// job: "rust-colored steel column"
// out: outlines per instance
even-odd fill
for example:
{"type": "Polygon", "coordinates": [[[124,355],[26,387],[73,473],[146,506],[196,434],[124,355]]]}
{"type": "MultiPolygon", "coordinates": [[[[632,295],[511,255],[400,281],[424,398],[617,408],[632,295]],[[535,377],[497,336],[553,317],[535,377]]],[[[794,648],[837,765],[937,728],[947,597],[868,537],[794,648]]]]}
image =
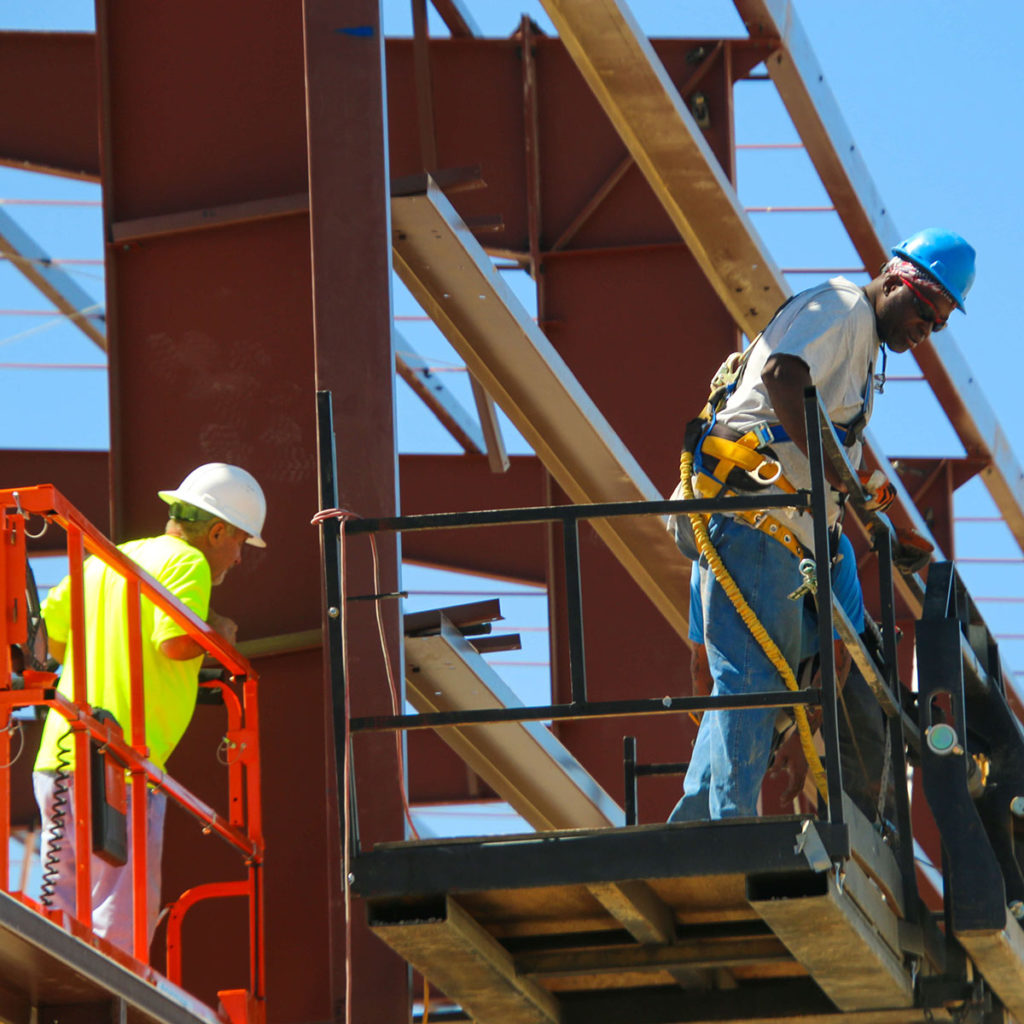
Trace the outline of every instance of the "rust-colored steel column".
{"type": "MultiPolygon", "coordinates": [[[[269,499],[265,550],[247,548],[242,563],[214,593],[213,607],[238,621],[242,640],[311,629],[322,623],[320,544],[310,519],[317,509],[315,394],[317,383],[334,390],[344,500],[362,513],[377,514],[396,507],[387,295],[386,175],[381,137],[381,57],[376,4],[346,3],[334,19],[323,4],[305,11],[299,0],[271,5],[255,16],[245,0],[139,6],[101,2],[97,9],[110,340],[113,530],[117,540],[161,531],[165,509],[155,494],[206,460],[239,463],[258,477],[269,499]],[[319,221],[315,307],[309,216],[292,198],[309,192],[305,34],[308,29],[313,98],[322,105],[311,118],[315,216],[319,221]],[[244,210],[275,210],[279,216],[253,220],[244,210]],[[331,161],[349,164],[329,183],[331,161]],[[204,210],[221,210],[209,227],[204,210]],[[183,229],[168,233],[168,215],[183,229]]],[[[336,806],[330,790],[334,753],[323,724],[329,703],[322,653],[316,650],[260,659],[268,1005],[270,1022],[331,1021],[342,1011],[345,948],[336,806]]],[[[183,926],[184,984],[197,995],[215,1004],[217,989],[247,986],[247,921],[227,903],[198,907],[183,926]]],[[[164,858],[164,898],[199,882],[244,877],[245,866],[183,815],[170,812],[164,858]]],[[[354,1020],[405,1020],[405,968],[358,924],[352,953],[359,975],[354,1020]]],[[[200,708],[170,765],[171,772],[212,804],[226,805],[226,774],[214,756],[225,727],[221,708],[200,708]]],[[[366,770],[364,836],[402,835],[391,750],[358,750],[357,770],[366,770]]],[[[363,712],[388,710],[375,624],[359,621],[352,668],[354,706],[363,712]]],[[[365,592],[373,587],[364,564],[355,559],[356,585],[365,592]]]]}
{"type": "MultiPolygon", "coordinates": [[[[341,505],[365,516],[398,513],[398,468],[394,430],[394,349],[392,340],[390,207],[383,48],[378,0],[305,0],[306,88],[314,313],[315,385],[332,392],[341,505]]],[[[351,948],[346,951],[337,925],[345,919],[336,815],[331,814],[329,897],[332,902],[331,958],[337,986],[343,986],[352,1020],[404,1021],[410,1013],[407,966],[367,930],[363,904],[351,905],[351,948]]],[[[372,601],[349,604],[346,611],[348,675],[352,715],[401,713],[404,686],[399,605],[391,600],[377,609],[372,601]],[[388,672],[382,662],[382,645],[390,662],[398,706],[390,706],[388,672]],[[377,610],[387,638],[379,637],[377,610]]],[[[401,838],[403,825],[400,791],[402,766],[397,761],[395,735],[361,737],[353,752],[362,842],[401,838]]],[[[370,569],[366,539],[347,545],[348,595],[398,591],[399,539],[391,534],[376,539],[381,564],[379,580],[370,569]]],[[[343,780],[332,779],[327,791],[337,793],[343,780]]],[[[327,607],[321,607],[321,619],[327,636],[327,607]]],[[[328,727],[329,747],[339,740],[328,727]]]]}

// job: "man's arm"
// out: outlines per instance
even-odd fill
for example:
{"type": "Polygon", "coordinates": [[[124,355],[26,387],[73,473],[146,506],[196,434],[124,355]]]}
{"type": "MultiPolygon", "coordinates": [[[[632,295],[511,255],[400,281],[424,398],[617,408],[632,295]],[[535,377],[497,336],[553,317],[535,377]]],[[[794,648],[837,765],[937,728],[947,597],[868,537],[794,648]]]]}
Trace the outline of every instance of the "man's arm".
{"type": "Polygon", "coordinates": [[[50,655],[60,664],[64,663],[66,651],[66,642],[58,641],[52,638],[48,638],[47,643],[47,647],[50,655]]]}
{"type": "MultiPolygon", "coordinates": [[[[806,456],[808,449],[804,413],[804,390],[813,384],[807,365],[798,357],[785,354],[776,354],[769,357],[761,376],[777,419],[787,432],[790,438],[806,456]]],[[[826,478],[834,489],[845,492],[845,487],[827,458],[824,466],[826,478]]]]}
{"type": "MultiPolygon", "coordinates": [[[[204,648],[190,636],[183,634],[163,640],[159,647],[162,654],[173,660],[190,660],[200,656],[204,653],[204,648]]],[[[232,620],[209,609],[208,623],[215,631],[230,643],[235,644],[237,637],[237,624],[232,620]]]]}

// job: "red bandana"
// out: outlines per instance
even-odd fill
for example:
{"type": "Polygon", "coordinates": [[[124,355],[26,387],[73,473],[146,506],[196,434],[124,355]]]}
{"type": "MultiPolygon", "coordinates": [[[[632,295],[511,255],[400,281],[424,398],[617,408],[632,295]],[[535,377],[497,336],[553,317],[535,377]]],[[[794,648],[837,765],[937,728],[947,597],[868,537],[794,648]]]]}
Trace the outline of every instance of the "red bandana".
{"type": "Polygon", "coordinates": [[[898,256],[893,256],[883,268],[883,273],[895,275],[902,278],[909,278],[913,285],[929,295],[940,297],[955,303],[953,296],[937,282],[935,278],[914,264],[898,256]]]}

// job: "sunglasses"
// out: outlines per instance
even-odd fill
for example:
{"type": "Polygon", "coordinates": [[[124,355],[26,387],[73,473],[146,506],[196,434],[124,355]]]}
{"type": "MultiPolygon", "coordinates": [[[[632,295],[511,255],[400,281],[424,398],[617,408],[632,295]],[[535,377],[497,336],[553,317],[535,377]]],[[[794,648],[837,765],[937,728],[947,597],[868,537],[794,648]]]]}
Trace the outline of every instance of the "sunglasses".
{"type": "Polygon", "coordinates": [[[934,303],[906,277],[899,277],[910,291],[913,299],[917,315],[920,319],[929,324],[932,333],[936,333],[944,329],[947,323],[947,319],[942,317],[934,303]]]}

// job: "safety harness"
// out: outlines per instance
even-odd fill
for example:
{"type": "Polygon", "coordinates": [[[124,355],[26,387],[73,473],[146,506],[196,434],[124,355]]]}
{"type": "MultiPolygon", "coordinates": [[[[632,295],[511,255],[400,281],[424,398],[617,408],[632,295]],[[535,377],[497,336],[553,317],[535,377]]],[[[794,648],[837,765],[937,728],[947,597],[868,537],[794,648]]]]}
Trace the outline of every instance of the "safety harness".
{"type": "MultiPolygon", "coordinates": [[[[708,400],[700,415],[688,424],[680,464],[680,487],[684,499],[732,497],[739,491],[757,491],[772,485],[791,495],[797,490],[785,476],[771,445],[791,440],[782,424],[759,423],[742,435],[717,423],[718,415],[739,384],[751,353],[764,334],[760,333],[743,353],[734,353],[727,358],[712,379],[708,400]]],[[[800,688],[792,669],[729,573],[710,539],[706,514],[688,513],[695,553],[703,558],[789,691],[800,688]]],[[[732,512],[734,517],[780,542],[800,560],[805,582],[791,597],[798,600],[812,583],[813,562],[790,528],[762,510],[732,512]]],[[[827,802],[827,783],[824,768],[815,747],[805,706],[795,706],[793,710],[805,757],[819,794],[827,802]]],[[[869,374],[864,391],[861,409],[853,421],[845,425],[832,424],[842,444],[849,446],[859,439],[867,418],[874,378],[869,374]]],[[[771,322],[777,318],[792,297],[777,310],[771,322]]]]}
{"type": "MultiPolygon", "coordinates": [[[[683,454],[691,454],[694,474],[694,495],[699,498],[734,497],[739,492],[755,492],[773,485],[785,493],[794,494],[796,489],[783,473],[781,464],[771,446],[792,440],[781,423],[760,422],[742,435],[718,422],[718,416],[739,384],[753,349],[763,336],[762,331],[743,353],[732,353],[719,368],[711,381],[709,397],[699,416],[687,425],[683,454]]],[[[734,512],[734,517],[780,542],[798,559],[807,558],[808,552],[785,523],[765,512],[753,510],[734,512]]],[[[831,424],[841,443],[848,447],[859,440],[867,420],[873,378],[869,375],[865,384],[860,412],[849,424],[831,424]]],[[[788,303],[788,299],[773,316],[772,323],[788,303]]],[[[681,461],[681,480],[684,475],[681,461]]]]}

